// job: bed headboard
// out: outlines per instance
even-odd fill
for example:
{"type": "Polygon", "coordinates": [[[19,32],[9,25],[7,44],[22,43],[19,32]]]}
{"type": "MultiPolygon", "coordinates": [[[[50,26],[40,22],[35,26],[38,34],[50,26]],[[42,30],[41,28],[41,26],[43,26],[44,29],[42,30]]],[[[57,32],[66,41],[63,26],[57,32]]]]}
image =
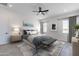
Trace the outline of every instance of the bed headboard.
{"type": "Polygon", "coordinates": [[[38,33],[37,30],[29,29],[24,30],[26,29],[23,30],[23,35],[28,35],[37,34],[38,33]]]}

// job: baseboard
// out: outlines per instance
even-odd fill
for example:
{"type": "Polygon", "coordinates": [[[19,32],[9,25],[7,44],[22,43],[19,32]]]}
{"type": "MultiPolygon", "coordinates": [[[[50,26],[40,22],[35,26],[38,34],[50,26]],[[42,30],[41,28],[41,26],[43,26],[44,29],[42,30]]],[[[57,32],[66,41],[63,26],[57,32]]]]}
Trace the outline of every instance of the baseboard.
{"type": "Polygon", "coordinates": [[[0,45],[11,43],[8,41],[3,41],[5,42],[0,42],[0,45]]]}

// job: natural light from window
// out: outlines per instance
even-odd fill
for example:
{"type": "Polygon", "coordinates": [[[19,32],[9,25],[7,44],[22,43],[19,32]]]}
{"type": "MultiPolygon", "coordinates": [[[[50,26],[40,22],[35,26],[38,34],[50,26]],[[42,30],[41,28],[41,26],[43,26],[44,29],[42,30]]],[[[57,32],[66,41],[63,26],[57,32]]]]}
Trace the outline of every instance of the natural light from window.
{"type": "Polygon", "coordinates": [[[65,19],[62,21],[63,25],[63,33],[69,33],[69,20],[68,19],[65,19]]]}
{"type": "Polygon", "coordinates": [[[45,23],[47,22],[43,23],[43,33],[46,33],[47,31],[47,23],[45,23]]]}

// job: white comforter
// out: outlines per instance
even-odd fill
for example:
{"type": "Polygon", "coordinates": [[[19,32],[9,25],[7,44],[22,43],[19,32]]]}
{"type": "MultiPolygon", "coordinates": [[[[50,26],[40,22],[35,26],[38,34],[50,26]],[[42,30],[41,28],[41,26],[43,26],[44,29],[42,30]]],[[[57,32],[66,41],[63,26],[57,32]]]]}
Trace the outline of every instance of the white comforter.
{"type": "Polygon", "coordinates": [[[36,34],[34,35],[30,35],[28,36],[28,40],[32,43],[34,37],[41,36],[45,36],[47,34],[36,34]]]}

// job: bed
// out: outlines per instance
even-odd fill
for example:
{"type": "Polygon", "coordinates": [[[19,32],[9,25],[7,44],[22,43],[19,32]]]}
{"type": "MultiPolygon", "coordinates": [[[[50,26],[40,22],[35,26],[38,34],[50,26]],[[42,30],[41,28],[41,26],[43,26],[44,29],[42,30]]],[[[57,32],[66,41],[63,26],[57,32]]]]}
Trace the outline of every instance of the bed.
{"type": "Polygon", "coordinates": [[[36,34],[31,35],[33,34],[27,34],[27,31],[24,30],[23,39],[27,40],[28,41],[33,45],[34,45],[34,50],[35,48],[36,52],[32,54],[35,55],[37,53],[39,48],[47,48],[48,47],[56,41],[57,39],[51,37],[46,35],[41,34],[37,35],[39,34],[34,35],[36,34]],[[26,32],[26,33],[25,34],[25,32],[26,32]]]}

